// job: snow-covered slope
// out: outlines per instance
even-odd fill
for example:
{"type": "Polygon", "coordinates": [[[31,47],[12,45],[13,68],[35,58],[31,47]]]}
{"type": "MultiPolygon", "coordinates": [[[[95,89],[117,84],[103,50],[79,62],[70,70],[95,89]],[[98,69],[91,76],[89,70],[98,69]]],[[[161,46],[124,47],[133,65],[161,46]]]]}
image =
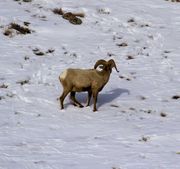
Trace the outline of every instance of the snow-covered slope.
{"type": "MultiPolygon", "coordinates": [[[[180,105],[178,96],[180,95],[180,19],[179,15],[180,3],[161,0],[114,0],[110,1],[104,0],[93,0],[89,1],[81,0],[52,0],[36,0],[26,3],[21,1],[5,0],[0,2],[0,127],[0,169],[77,169],[179,169],[180,165],[180,105]],[[80,109],[71,105],[69,99],[65,99],[65,109],[61,111],[58,99],[63,89],[58,80],[59,74],[68,67],[85,68],[92,68],[97,59],[111,59],[115,60],[121,73],[112,72],[110,80],[103,90],[99,95],[98,106],[98,112],[94,113],[91,106],[80,109]],[[81,25],[74,25],[51,11],[55,8],[61,8],[68,12],[83,12],[85,16],[81,25]],[[32,33],[24,35],[15,34],[10,37],[3,35],[11,22],[21,25],[28,21],[32,33]],[[37,51],[45,54],[41,56],[35,55],[37,51]]],[[[79,93],[77,97],[84,104],[87,97],[87,93],[79,93]]]]}

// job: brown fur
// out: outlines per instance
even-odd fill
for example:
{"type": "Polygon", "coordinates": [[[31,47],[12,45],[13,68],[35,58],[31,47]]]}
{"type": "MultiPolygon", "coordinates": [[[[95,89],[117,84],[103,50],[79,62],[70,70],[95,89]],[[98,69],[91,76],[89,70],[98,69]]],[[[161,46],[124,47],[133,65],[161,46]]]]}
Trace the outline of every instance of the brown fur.
{"type": "Polygon", "coordinates": [[[66,96],[71,92],[70,97],[74,104],[80,107],[84,107],[76,100],[75,96],[75,93],[78,92],[87,91],[88,93],[87,107],[88,106],[89,106],[91,98],[92,94],[93,95],[94,103],[94,107],[93,111],[97,111],[96,105],[98,94],[101,91],[108,81],[113,67],[117,70],[115,63],[112,59],[107,62],[103,60],[101,60],[97,61],[94,67],[94,69],[67,69],[65,73],[59,76],[59,79],[63,87],[63,92],[60,98],[61,109],[65,108],[64,107],[63,102],[66,96]],[[96,70],[96,69],[99,65],[103,65],[101,71],[96,70]]]}

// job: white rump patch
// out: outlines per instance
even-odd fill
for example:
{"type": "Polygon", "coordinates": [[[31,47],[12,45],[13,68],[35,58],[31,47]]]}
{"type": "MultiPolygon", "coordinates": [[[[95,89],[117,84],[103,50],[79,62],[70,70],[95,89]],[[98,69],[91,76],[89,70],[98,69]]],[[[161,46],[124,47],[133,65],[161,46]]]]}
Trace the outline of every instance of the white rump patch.
{"type": "Polygon", "coordinates": [[[66,70],[60,75],[60,79],[65,79],[67,75],[67,70],[66,70]]]}

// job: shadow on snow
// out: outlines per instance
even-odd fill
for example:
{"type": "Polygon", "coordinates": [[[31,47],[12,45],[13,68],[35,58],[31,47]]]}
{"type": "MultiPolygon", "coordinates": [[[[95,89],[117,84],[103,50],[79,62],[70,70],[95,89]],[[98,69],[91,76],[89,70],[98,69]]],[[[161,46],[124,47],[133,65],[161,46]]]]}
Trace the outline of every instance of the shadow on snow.
{"type": "MultiPolygon", "coordinates": [[[[98,96],[97,106],[99,107],[107,103],[110,103],[111,102],[122,95],[123,94],[125,93],[130,94],[129,90],[120,88],[116,88],[118,89],[114,89],[105,93],[100,92],[98,96]]],[[[81,93],[76,93],[76,97],[79,102],[83,104],[85,104],[87,99],[87,92],[79,92],[81,93]]],[[[91,99],[91,103],[90,105],[94,104],[93,103],[93,96],[91,99]]],[[[66,103],[66,106],[70,104],[71,103],[66,103]]]]}
{"type": "Polygon", "coordinates": [[[130,94],[129,90],[125,89],[117,88],[118,89],[114,89],[110,91],[109,91],[106,93],[100,93],[98,98],[98,102],[97,102],[99,107],[103,105],[104,104],[112,102],[114,100],[119,97],[124,93],[130,94]]]}

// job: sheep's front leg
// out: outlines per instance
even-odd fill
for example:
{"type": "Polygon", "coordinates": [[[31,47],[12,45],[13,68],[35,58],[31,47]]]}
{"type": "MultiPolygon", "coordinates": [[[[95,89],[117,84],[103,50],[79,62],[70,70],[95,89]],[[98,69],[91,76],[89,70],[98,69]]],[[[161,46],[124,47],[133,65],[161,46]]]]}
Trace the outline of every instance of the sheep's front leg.
{"type": "Polygon", "coordinates": [[[93,111],[95,111],[93,112],[97,111],[96,104],[97,102],[98,92],[94,91],[96,92],[93,92],[94,105],[93,111]]]}
{"type": "Polygon", "coordinates": [[[88,97],[86,106],[89,106],[90,104],[91,97],[92,95],[92,91],[88,91],[88,97]]]}
{"type": "Polygon", "coordinates": [[[75,97],[75,92],[73,90],[70,94],[70,98],[73,102],[74,105],[80,107],[80,108],[85,107],[77,101],[75,97]]]}

